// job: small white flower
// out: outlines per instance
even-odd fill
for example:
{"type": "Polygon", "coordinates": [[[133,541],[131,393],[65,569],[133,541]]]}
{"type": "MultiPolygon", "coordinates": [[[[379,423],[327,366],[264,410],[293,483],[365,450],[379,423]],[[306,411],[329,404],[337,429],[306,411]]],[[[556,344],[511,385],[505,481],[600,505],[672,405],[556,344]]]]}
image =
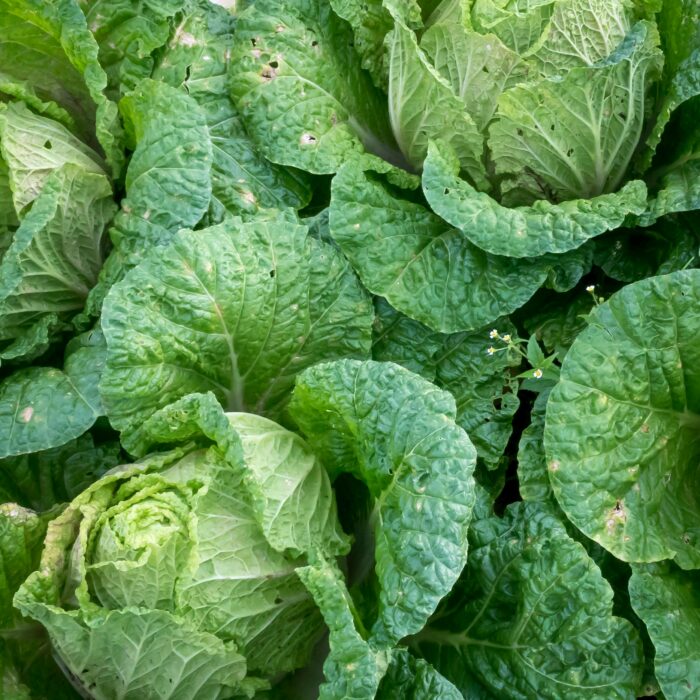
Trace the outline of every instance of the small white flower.
{"type": "Polygon", "coordinates": [[[533,376],[535,379],[539,379],[542,378],[543,374],[542,370],[538,368],[533,372],[533,376]]]}
{"type": "Polygon", "coordinates": [[[493,346],[490,346],[487,350],[488,355],[492,355],[495,354],[496,350],[493,346]]]}
{"type": "Polygon", "coordinates": [[[589,285],[586,287],[586,291],[590,293],[593,293],[595,289],[595,285],[589,285]]]}
{"type": "Polygon", "coordinates": [[[502,340],[507,343],[511,341],[511,335],[509,334],[504,334],[506,335],[502,336],[502,340]]]}
{"type": "Polygon", "coordinates": [[[492,339],[498,338],[499,336],[499,334],[497,330],[496,329],[492,329],[489,333],[489,337],[492,339]]]}

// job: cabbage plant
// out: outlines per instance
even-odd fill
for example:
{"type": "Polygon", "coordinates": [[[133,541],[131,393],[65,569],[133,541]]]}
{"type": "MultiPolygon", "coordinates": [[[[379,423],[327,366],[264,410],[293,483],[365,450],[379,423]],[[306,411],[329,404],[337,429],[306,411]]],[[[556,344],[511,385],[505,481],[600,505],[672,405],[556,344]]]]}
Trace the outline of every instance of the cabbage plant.
{"type": "Polygon", "coordinates": [[[459,576],[466,560],[466,534],[474,502],[474,449],[463,430],[455,424],[452,397],[395,364],[345,360],[314,367],[301,376],[290,410],[308,440],[262,416],[246,413],[224,413],[213,394],[191,394],[148,418],[142,430],[154,445],[170,445],[173,449],[152,452],[136,463],[113,468],[78,495],[48,527],[40,564],[15,595],[15,606],[47,628],[56,653],[77,686],[95,698],[131,697],[213,698],[249,696],[278,682],[285,674],[306,665],[327,624],[331,627],[331,654],[327,661],[328,697],[337,697],[339,685],[351,687],[368,682],[364,674],[341,661],[349,645],[360,645],[361,654],[377,666],[376,686],[393,661],[394,647],[401,638],[420,629],[459,576]],[[374,625],[353,619],[345,579],[335,560],[349,551],[350,540],[340,526],[329,475],[348,471],[366,484],[376,514],[367,525],[377,547],[364,555],[377,558],[377,597],[374,625]],[[402,442],[382,422],[388,415],[404,426],[402,442]],[[333,632],[338,614],[352,620],[338,634],[333,632]],[[345,601],[340,614],[329,600],[345,601]],[[397,589],[405,592],[405,601],[395,595],[397,589]]]}
{"type": "Polygon", "coordinates": [[[693,3],[582,0],[405,2],[334,0],[335,16],[322,2],[256,3],[241,14],[236,37],[231,93],[255,142],[272,161],[318,173],[338,173],[332,204],[331,233],[367,287],[403,313],[439,331],[471,331],[492,318],[521,307],[541,286],[567,292],[591,269],[592,240],[622,226],[648,226],[667,213],[697,210],[697,147],[693,101],[697,94],[697,9],[693,3]],[[420,227],[392,214],[407,198],[415,212],[408,221],[425,220],[420,227]],[[413,172],[421,179],[388,170],[388,164],[413,172]],[[478,286],[490,272],[493,278],[482,292],[478,286]],[[367,180],[362,171],[385,174],[367,180]],[[518,286],[506,282],[509,277],[523,280],[518,286]]]}
{"type": "Polygon", "coordinates": [[[322,630],[322,618],[295,572],[315,549],[331,556],[346,552],[349,544],[339,525],[328,476],[302,439],[268,420],[251,414],[214,414],[205,428],[216,440],[208,446],[199,441],[112,470],[80,494],[63,513],[50,524],[39,570],[28,580],[16,598],[21,610],[45,624],[64,665],[79,686],[96,697],[150,697],[161,687],[172,697],[213,698],[247,694],[306,662],[322,630]],[[268,488],[265,500],[255,498],[256,489],[268,488]]]}

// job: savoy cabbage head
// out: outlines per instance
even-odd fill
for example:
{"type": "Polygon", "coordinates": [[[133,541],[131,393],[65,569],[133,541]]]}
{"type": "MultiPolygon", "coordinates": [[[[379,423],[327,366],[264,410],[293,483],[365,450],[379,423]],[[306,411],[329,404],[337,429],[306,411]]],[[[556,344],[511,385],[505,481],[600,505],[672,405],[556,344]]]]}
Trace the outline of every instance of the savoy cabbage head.
{"type": "Polygon", "coordinates": [[[63,513],[50,524],[40,567],[17,594],[17,605],[46,626],[59,656],[78,685],[97,697],[151,697],[155,688],[170,689],[169,697],[214,698],[249,694],[306,663],[323,630],[322,616],[294,570],[321,554],[331,557],[348,551],[349,541],[340,528],[328,475],[306,443],[297,435],[258,415],[221,413],[213,401],[189,401],[170,413],[166,430],[192,433],[193,441],[169,451],[153,454],[137,463],[113,469],[79,495],[63,513]],[[175,428],[177,418],[193,422],[175,428]]]}
{"type": "MultiPolygon", "coordinates": [[[[155,697],[166,688],[168,697],[197,699],[248,696],[276,684],[286,674],[306,665],[327,624],[331,629],[325,697],[337,697],[340,688],[366,685],[365,668],[346,663],[346,654],[357,654],[376,668],[373,695],[390,665],[405,663],[395,645],[406,635],[418,632],[458,578],[466,561],[466,535],[474,503],[475,451],[465,432],[455,422],[452,396],[394,364],[345,360],[318,365],[301,374],[289,412],[307,440],[264,417],[247,413],[224,413],[213,394],[191,394],[149,417],[141,432],[153,443],[173,449],[152,452],[138,462],[114,468],[90,485],[49,525],[40,564],[15,595],[17,609],[46,627],[58,657],[78,686],[96,698],[155,697]],[[364,483],[372,516],[367,520],[365,537],[374,542],[362,556],[376,559],[376,573],[368,579],[378,596],[372,610],[356,610],[336,559],[348,553],[351,540],[340,527],[330,477],[345,472],[364,483]]],[[[361,579],[370,573],[364,564],[361,579]]]]}

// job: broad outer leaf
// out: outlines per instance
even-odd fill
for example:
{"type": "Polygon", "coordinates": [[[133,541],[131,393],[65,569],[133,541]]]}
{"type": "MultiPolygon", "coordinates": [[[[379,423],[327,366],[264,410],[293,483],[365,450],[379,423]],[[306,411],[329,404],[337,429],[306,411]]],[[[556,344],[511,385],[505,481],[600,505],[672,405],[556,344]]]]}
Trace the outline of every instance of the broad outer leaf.
{"type": "MultiPolygon", "coordinates": [[[[517,381],[511,378],[509,368],[520,365],[521,359],[519,355],[505,351],[487,355],[488,346],[499,341],[489,340],[490,325],[471,333],[459,333],[447,335],[431,331],[421,324],[397,312],[382,299],[377,297],[373,339],[372,357],[376,360],[394,362],[422,376],[453,395],[456,401],[457,413],[456,421],[468,434],[477,451],[478,457],[490,467],[495,467],[500,461],[513,429],[512,420],[519,405],[517,394],[517,381]]],[[[509,320],[501,318],[492,323],[503,334],[515,332],[509,320]]]]}
{"type": "Polygon", "coordinates": [[[97,386],[104,363],[104,346],[87,342],[67,357],[63,371],[47,367],[34,367],[18,370],[0,384],[0,458],[15,455],[25,454],[60,446],[83,434],[103,412],[97,386]]]}
{"type": "Polygon", "coordinates": [[[419,631],[444,595],[452,588],[466,561],[466,535],[474,502],[474,484],[472,475],[477,455],[465,432],[454,423],[455,411],[454,399],[427,381],[394,364],[343,360],[311,367],[298,377],[289,413],[318,453],[334,476],[346,470],[365,482],[375,501],[376,572],[380,586],[377,618],[372,628],[370,641],[378,647],[390,647],[403,637],[419,631]]]}
{"type": "Polygon", "coordinates": [[[587,240],[621,225],[628,214],[641,214],[645,211],[647,190],[643,182],[636,180],[628,182],[618,192],[596,196],[589,199],[574,199],[555,204],[541,198],[530,206],[504,207],[484,192],[479,192],[458,176],[459,164],[454,155],[445,144],[430,144],[424,165],[422,182],[425,195],[432,209],[446,221],[459,229],[467,239],[480,248],[495,255],[517,257],[539,256],[547,252],[562,253],[579,247],[587,240]]]}
{"type": "Polygon", "coordinates": [[[490,255],[471,243],[457,230],[451,227],[420,204],[400,197],[400,191],[393,190],[355,164],[347,164],[333,180],[330,214],[330,233],[370,291],[386,298],[393,307],[437,331],[452,332],[478,328],[522,306],[547,278],[548,266],[544,261],[516,260],[490,255]]]}
{"type": "Polygon", "coordinates": [[[700,683],[700,573],[693,571],[681,571],[671,563],[659,564],[633,567],[633,573],[629,583],[630,600],[635,611],[645,623],[655,649],[654,660],[655,674],[665,696],[670,699],[696,698],[700,683]]]}
{"type": "Polygon", "coordinates": [[[554,513],[540,504],[520,503],[509,506],[503,518],[493,516],[475,521],[470,530],[470,552],[467,572],[429,626],[415,638],[414,645],[443,675],[459,684],[466,670],[486,689],[482,696],[507,699],[540,698],[550,700],[596,698],[627,700],[633,697],[641,679],[642,651],[636,631],[628,621],[612,616],[613,591],[581,544],[570,538],[554,513]]]}
{"type": "Polygon", "coordinates": [[[243,224],[234,218],[207,230],[180,232],[170,247],[153,252],[111,291],[105,303],[102,323],[109,351],[101,389],[111,423],[122,432],[123,445],[135,453],[143,453],[142,421],[158,409],[187,393],[213,391],[227,410],[279,415],[289,395],[297,373],[315,362],[343,357],[365,357],[369,355],[373,314],[371,303],[344,260],[331,247],[310,237],[306,228],[281,215],[277,219],[243,224]]]}
{"type": "MultiPolygon", "coordinates": [[[[57,112],[68,113],[82,140],[93,147],[101,146],[115,175],[119,173],[124,158],[121,127],[119,123],[116,105],[105,97],[104,91],[107,85],[107,78],[98,61],[98,46],[89,30],[76,0],[56,0],[52,3],[41,0],[1,0],[0,5],[0,60],[4,77],[16,87],[27,83],[38,100],[47,103],[57,103],[51,114],[57,117],[57,112]]],[[[15,89],[10,92],[21,96],[15,89]]]]}
{"type": "Polygon", "coordinates": [[[21,216],[29,205],[38,197],[51,173],[67,163],[72,163],[92,173],[105,175],[103,162],[98,154],[78,139],[59,122],[33,113],[22,103],[11,103],[0,107],[0,150],[9,172],[9,181],[16,212],[21,216]]]}
{"type": "Polygon", "coordinates": [[[673,557],[682,568],[700,568],[699,496],[692,484],[700,452],[700,270],[685,270],[628,285],[592,313],[589,327],[576,338],[564,361],[560,381],[551,394],[547,410],[545,440],[549,474],[557,500],[571,521],[592,539],[626,562],[652,562],[673,557]]]}
{"type": "Polygon", "coordinates": [[[48,316],[68,320],[83,308],[89,292],[96,282],[103,260],[105,227],[115,211],[110,184],[106,177],[73,164],[67,164],[52,172],[32,207],[13,236],[13,241],[0,262],[0,339],[16,339],[48,316]]]}
{"type": "Polygon", "coordinates": [[[173,688],[169,695],[172,700],[218,700],[224,687],[232,693],[245,675],[245,661],[231,642],[225,643],[212,634],[202,632],[183,624],[181,620],[167,611],[130,609],[109,611],[100,609],[70,614],[58,614],[28,598],[32,594],[41,595],[41,589],[32,590],[33,583],[27,583],[14,600],[24,614],[32,616],[51,629],[54,649],[63,658],[70,673],[83,676],[87,687],[99,688],[101,693],[98,697],[148,697],[147,693],[155,687],[166,689],[173,688]]]}
{"type": "Polygon", "coordinates": [[[121,210],[115,219],[111,235],[116,247],[133,257],[129,264],[134,265],[150,247],[167,243],[180,228],[193,227],[198,223],[209,205],[211,193],[211,145],[204,115],[193,99],[183,92],[160,82],[144,79],[137,89],[121,100],[120,109],[135,149],[127,170],[125,182],[127,197],[121,202],[121,210]]]}
{"type": "Polygon", "coordinates": [[[352,31],[345,21],[336,16],[327,0],[298,0],[292,3],[280,3],[275,0],[257,0],[253,6],[239,16],[231,60],[231,88],[233,99],[243,118],[246,127],[261,152],[273,162],[297,167],[315,173],[333,173],[347,160],[367,149],[395,160],[397,155],[387,120],[384,98],[372,83],[369,74],[362,70],[360,58],[354,51],[352,31]]]}

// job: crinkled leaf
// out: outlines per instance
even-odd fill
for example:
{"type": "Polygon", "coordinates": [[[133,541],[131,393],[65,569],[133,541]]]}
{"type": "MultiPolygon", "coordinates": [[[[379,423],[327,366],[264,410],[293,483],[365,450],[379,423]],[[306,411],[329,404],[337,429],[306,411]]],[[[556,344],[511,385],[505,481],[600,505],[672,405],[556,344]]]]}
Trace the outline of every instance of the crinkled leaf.
{"type": "MultiPolygon", "coordinates": [[[[12,191],[10,183],[10,174],[8,166],[2,157],[0,157],[0,259],[11,242],[11,235],[13,231],[19,224],[19,220],[14,205],[12,191]]],[[[2,127],[2,118],[0,115],[0,130],[2,127]]],[[[2,139],[0,135],[0,149],[2,145],[2,139]]]]}
{"type": "Polygon", "coordinates": [[[219,100],[208,102],[204,107],[207,123],[212,144],[213,161],[212,166],[212,195],[228,213],[250,216],[265,208],[284,209],[288,207],[299,209],[306,205],[312,196],[309,182],[299,173],[270,162],[262,157],[245,131],[242,123],[232,106],[227,96],[219,100]]]}
{"type": "Polygon", "coordinates": [[[289,551],[319,537],[332,555],[345,551],[326,474],[297,436],[277,432],[279,455],[270,461],[264,447],[268,422],[256,416],[226,415],[213,396],[193,396],[174,404],[145,422],[144,430],[154,442],[187,442],[182,446],[112,470],[78,496],[50,526],[40,568],[24,585],[15,598],[20,608],[48,628],[61,659],[82,684],[100,697],[139,695],[173,684],[173,697],[191,698],[245,695],[265,685],[258,673],[270,678],[307,663],[310,652],[322,632],[322,619],[294,570],[307,562],[289,551]],[[298,527],[286,530],[281,523],[295,506],[300,511],[298,527]],[[266,531],[285,552],[276,551],[266,539],[266,531]],[[263,483],[268,501],[257,502],[263,483]],[[296,449],[284,458],[290,440],[295,441],[296,449]],[[117,644],[114,654],[104,652],[108,644],[117,644]],[[322,533],[335,535],[333,546],[322,533]],[[271,504],[276,497],[280,507],[275,511],[271,504]],[[263,432],[252,430],[255,421],[263,432]]]}
{"type": "Polygon", "coordinates": [[[477,328],[522,306],[547,278],[548,264],[544,261],[521,261],[489,255],[468,241],[459,231],[452,228],[422,205],[412,200],[410,193],[391,189],[380,180],[352,164],[347,164],[333,180],[330,214],[331,234],[370,291],[386,298],[396,309],[438,331],[451,332],[477,328]]]}
{"type": "Polygon", "coordinates": [[[388,669],[380,685],[376,696],[377,700],[403,700],[408,697],[414,700],[433,700],[437,698],[444,700],[463,700],[463,696],[457,688],[423,659],[416,658],[404,649],[399,649],[394,652],[388,669]]]}
{"type": "MultiPolygon", "coordinates": [[[[475,332],[454,334],[446,337],[444,344],[435,356],[436,370],[435,384],[453,394],[457,408],[457,423],[466,431],[475,447],[478,455],[488,468],[495,468],[501,460],[513,430],[513,418],[520,404],[518,397],[518,381],[510,375],[511,368],[520,365],[520,357],[506,351],[489,356],[485,350],[489,345],[488,328],[483,328],[475,332]]],[[[508,320],[500,318],[494,322],[500,333],[516,333],[508,320]]]]}
{"type": "Polygon", "coordinates": [[[544,391],[538,395],[533,405],[530,415],[530,423],[522,433],[518,446],[517,461],[517,472],[520,497],[525,501],[553,502],[553,494],[546,467],[546,458],[543,440],[544,436],[545,414],[549,391],[544,391]]]}
{"type": "Polygon", "coordinates": [[[195,101],[182,91],[149,79],[141,82],[136,90],[121,99],[120,105],[133,153],[125,176],[126,196],[121,202],[121,209],[115,217],[110,233],[114,247],[101,272],[99,282],[88,300],[87,315],[97,317],[109,288],[142,259],[151,248],[168,244],[179,229],[194,226],[202,219],[210,204],[212,187],[211,178],[212,148],[204,114],[195,101]]]}
{"type": "Polygon", "coordinates": [[[588,274],[593,266],[594,256],[593,241],[588,241],[578,248],[559,255],[552,255],[546,256],[552,261],[544,287],[560,292],[566,292],[576,287],[584,275],[588,274]]]}
{"type": "Polygon", "coordinates": [[[72,500],[76,496],[104,473],[119,464],[120,448],[118,443],[112,442],[96,445],[89,433],[58,447],[46,450],[24,454],[0,460],[0,500],[11,501],[38,511],[46,511],[56,504],[72,500]]]}
{"type": "MultiPolygon", "coordinates": [[[[519,405],[517,394],[518,381],[511,377],[509,369],[520,364],[519,356],[504,351],[488,356],[487,349],[492,342],[488,338],[490,327],[480,329],[472,333],[442,334],[433,331],[393,309],[379,297],[375,303],[377,313],[374,326],[372,355],[375,360],[394,362],[420,375],[451,393],[455,398],[457,410],[456,422],[467,432],[477,451],[477,455],[490,467],[496,466],[501,459],[512,431],[512,419],[519,405]]],[[[492,323],[504,334],[515,332],[509,320],[501,318],[492,323]]]]}
{"type": "Polygon", "coordinates": [[[698,252],[698,246],[700,242],[700,231],[696,232],[693,225],[675,217],[669,217],[657,222],[650,228],[619,229],[595,240],[595,263],[611,278],[627,283],[643,279],[658,274],[664,274],[690,266],[698,252]]]}
{"type": "Polygon", "coordinates": [[[682,571],[670,563],[633,567],[633,573],[629,583],[629,590],[632,606],[645,623],[655,649],[654,662],[656,677],[666,698],[693,698],[700,686],[700,587],[700,575],[696,572],[682,571]]]}
{"type": "Polygon", "coordinates": [[[642,154],[638,166],[641,171],[648,167],[656,148],[664,135],[667,143],[675,143],[680,133],[667,126],[672,114],[679,106],[700,94],[700,16],[696,2],[692,0],[678,0],[674,2],[663,2],[656,17],[665,57],[660,93],[661,99],[656,111],[656,120],[646,142],[647,148],[642,154]]]}
{"type": "Polygon", "coordinates": [[[48,519],[14,503],[2,503],[0,507],[0,638],[15,625],[17,614],[13,607],[12,600],[14,593],[27,576],[38,566],[48,519]]]}
{"type": "Polygon", "coordinates": [[[579,247],[587,240],[621,225],[628,214],[642,214],[646,205],[646,187],[640,180],[629,181],[618,192],[600,195],[589,199],[574,199],[557,204],[541,199],[528,206],[509,208],[500,204],[484,192],[479,192],[458,176],[459,164],[455,157],[444,144],[431,144],[425,161],[422,180],[424,193],[432,209],[446,221],[459,229],[467,239],[482,249],[495,255],[518,257],[537,256],[547,252],[562,253],[579,247]]]}
{"type": "Polygon", "coordinates": [[[556,353],[559,359],[563,359],[574,340],[581,331],[586,328],[586,317],[594,304],[591,294],[583,290],[577,290],[565,295],[555,295],[542,298],[535,297],[524,321],[525,328],[531,335],[535,335],[543,344],[548,353],[556,353]]]}
{"type": "Polygon", "coordinates": [[[649,225],[666,214],[696,210],[700,209],[700,195],[698,185],[700,177],[700,138],[696,145],[696,152],[688,154],[682,158],[682,164],[674,168],[662,179],[660,189],[650,201],[647,211],[640,218],[640,225],[649,225]]]}
{"type": "Polygon", "coordinates": [[[4,346],[0,354],[0,359],[8,364],[26,365],[43,355],[63,332],[73,330],[70,324],[59,319],[55,313],[40,316],[38,321],[24,329],[16,338],[4,346]]]}
{"type": "Polygon", "coordinates": [[[135,264],[151,246],[167,244],[178,230],[196,225],[208,207],[211,194],[211,148],[204,114],[193,99],[183,92],[156,81],[144,80],[136,90],[120,100],[120,110],[135,148],[127,170],[125,184],[127,196],[122,200],[120,212],[115,218],[111,236],[117,248],[132,256],[131,265],[135,264]]]}
{"type": "MultiPolygon", "coordinates": [[[[107,92],[112,99],[116,100],[127,92],[134,89],[142,79],[150,77],[155,63],[154,53],[166,44],[171,30],[171,23],[184,4],[181,0],[147,0],[137,3],[132,0],[79,0],[88,25],[99,47],[99,60],[108,78],[107,92]]],[[[185,42],[190,38],[179,31],[179,40],[185,42]]]]}
{"type": "Polygon", "coordinates": [[[554,3],[554,10],[545,33],[528,57],[542,75],[549,76],[565,73],[569,69],[581,66],[591,67],[608,58],[625,38],[630,29],[631,19],[630,3],[620,0],[560,0],[554,3]]]}
{"type": "Polygon", "coordinates": [[[420,3],[415,0],[331,0],[330,4],[336,14],[347,21],[353,29],[355,49],[362,59],[362,67],[368,70],[375,85],[382,90],[387,91],[389,68],[389,57],[385,41],[393,26],[392,14],[401,18],[410,28],[418,28],[422,25],[421,10],[425,3],[420,3]]]}
{"type": "Polygon", "coordinates": [[[633,562],[650,562],[673,557],[682,568],[700,567],[698,515],[700,508],[696,491],[688,488],[700,454],[700,381],[698,352],[700,333],[700,270],[688,270],[651,278],[626,286],[591,314],[589,327],[576,338],[563,363],[560,382],[551,394],[547,410],[545,438],[549,474],[556,498],[569,519],[586,534],[621,559],[633,562]]]}
{"type": "Polygon", "coordinates": [[[301,174],[271,163],[260,155],[244,129],[240,119],[228,96],[227,74],[229,69],[235,19],[229,12],[208,2],[193,4],[174,30],[153,73],[153,78],[183,89],[199,104],[204,113],[212,147],[212,204],[214,221],[218,222],[226,211],[236,214],[253,214],[262,208],[299,208],[305,205],[311,197],[310,186],[301,174]]]}
{"type": "Polygon", "coordinates": [[[0,70],[0,91],[3,101],[11,101],[25,105],[35,114],[49,118],[61,124],[73,132],[77,130],[75,121],[68,111],[55,102],[42,100],[36,93],[32,84],[26,81],[16,79],[0,70]]]}
{"type": "Polygon", "coordinates": [[[66,700],[78,697],[51,657],[51,646],[47,635],[21,617],[13,607],[13,595],[24,579],[38,566],[46,525],[52,514],[38,515],[13,503],[5,503],[0,506],[0,694],[6,700],[66,700]]]}
{"type": "Polygon", "coordinates": [[[181,619],[166,611],[129,609],[62,612],[33,600],[30,596],[43,594],[41,588],[30,579],[15,599],[22,612],[35,618],[50,629],[54,648],[63,660],[69,672],[82,680],[83,688],[99,688],[102,697],[141,697],[153,687],[176,689],[177,695],[171,695],[183,700],[217,700],[225,688],[229,695],[238,689],[246,671],[245,660],[230,642],[224,642],[213,634],[202,632],[183,623],[181,619]]]}
{"type": "Polygon", "coordinates": [[[324,664],[325,683],[320,688],[319,700],[335,700],[339,698],[350,700],[374,700],[377,690],[390,662],[390,651],[372,648],[357,630],[353,613],[354,607],[341,575],[337,568],[328,563],[321,562],[316,565],[297,569],[297,574],[313,597],[323,616],[330,633],[330,653],[324,664]]]}
{"type": "Polygon", "coordinates": [[[535,44],[547,29],[558,0],[532,0],[524,3],[518,2],[505,2],[501,0],[475,0],[471,5],[471,13],[470,20],[476,30],[484,34],[491,32],[497,35],[506,46],[518,54],[523,54],[535,44]]]}
{"type": "Polygon", "coordinates": [[[103,412],[97,386],[104,364],[105,349],[103,345],[96,341],[92,343],[86,340],[84,344],[74,348],[66,359],[63,371],[47,367],[33,367],[16,371],[0,384],[0,458],[36,452],[63,445],[85,433],[103,412]]]}
{"type": "Polygon", "coordinates": [[[276,163],[294,166],[315,173],[333,173],[347,160],[367,149],[391,157],[394,147],[382,95],[373,85],[352,45],[353,37],[349,26],[334,14],[329,3],[324,0],[305,0],[281,4],[273,0],[257,0],[254,5],[239,16],[231,60],[231,92],[248,131],[263,155],[276,163]]]}
{"type": "Polygon", "coordinates": [[[392,363],[341,360],[312,367],[298,377],[289,412],[333,475],[348,471],[366,483],[375,503],[376,571],[380,588],[377,618],[371,629],[371,639],[378,647],[389,647],[406,635],[419,631],[442,597],[451,589],[466,561],[466,534],[474,501],[473,470],[477,455],[465,432],[455,424],[455,399],[425,380],[392,363]]]}
{"type": "Polygon", "coordinates": [[[442,348],[444,336],[395,310],[381,297],[375,297],[376,314],[373,329],[372,358],[379,361],[389,361],[398,364],[430,381],[434,381],[436,374],[435,354],[442,348]]]}
{"type": "Polygon", "coordinates": [[[102,264],[104,247],[103,233],[115,210],[110,184],[105,176],[68,164],[54,171],[47,180],[42,191],[13,237],[13,241],[0,262],[0,339],[16,339],[47,316],[68,320],[83,308],[89,292],[96,282],[102,264]]]}
{"type": "Polygon", "coordinates": [[[466,669],[486,690],[485,697],[514,698],[633,698],[641,677],[641,645],[632,624],[612,615],[613,592],[582,546],[570,538],[555,514],[541,504],[521,503],[508,506],[503,519],[494,516],[476,521],[470,530],[470,553],[466,574],[427,628],[414,638],[413,646],[447,678],[460,685],[466,669]]]}
{"type": "Polygon", "coordinates": [[[362,67],[368,70],[374,83],[378,88],[386,90],[388,83],[388,57],[385,46],[386,35],[393,29],[393,21],[391,15],[385,8],[382,0],[330,0],[331,7],[337,15],[347,21],[352,26],[354,37],[354,46],[362,61],[362,67]]]}
{"type": "MultiPolygon", "coordinates": [[[[241,413],[225,414],[213,395],[192,394],[166,407],[147,420],[144,429],[151,441],[170,443],[206,437],[217,445],[206,456],[185,459],[164,473],[166,479],[185,485],[197,479],[210,483],[205,494],[197,498],[197,566],[186,575],[175,568],[178,606],[209,632],[235,640],[248,661],[248,668],[269,676],[303,666],[322,631],[321,617],[294,572],[294,567],[305,563],[304,557],[323,555],[331,557],[346,553],[349,545],[337,521],[335,499],[325,470],[300,437],[259,416],[241,413]]],[[[144,586],[137,586],[134,593],[141,596],[144,586]]]]}
{"type": "Polygon", "coordinates": [[[245,484],[252,497],[252,505],[265,538],[275,550],[299,556],[322,553],[329,557],[347,552],[347,539],[339,528],[334,498],[326,471],[301,437],[264,417],[248,413],[224,413],[214,394],[191,394],[159,411],[145,423],[144,430],[151,440],[166,443],[191,439],[201,434],[214,441],[226,452],[231,462],[245,462],[245,484]]]}
{"type": "Polygon", "coordinates": [[[371,303],[344,260],[331,247],[308,236],[307,229],[281,214],[277,219],[242,224],[234,219],[198,232],[180,232],[169,247],[155,251],[112,290],[105,303],[102,323],[109,349],[107,365],[101,388],[111,423],[122,432],[122,442],[131,452],[144,452],[141,422],[157,409],[188,393],[212,391],[228,410],[244,410],[278,417],[291,391],[296,374],[315,362],[347,356],[362,357],[369,355],[373,314],[371,303]]]}

